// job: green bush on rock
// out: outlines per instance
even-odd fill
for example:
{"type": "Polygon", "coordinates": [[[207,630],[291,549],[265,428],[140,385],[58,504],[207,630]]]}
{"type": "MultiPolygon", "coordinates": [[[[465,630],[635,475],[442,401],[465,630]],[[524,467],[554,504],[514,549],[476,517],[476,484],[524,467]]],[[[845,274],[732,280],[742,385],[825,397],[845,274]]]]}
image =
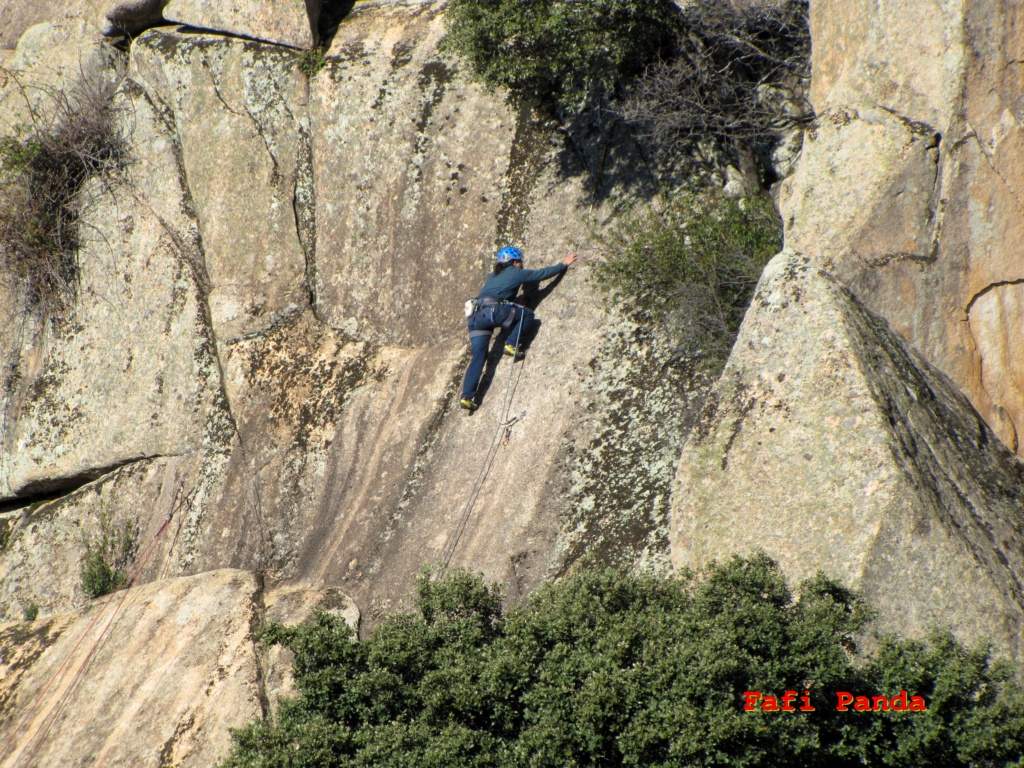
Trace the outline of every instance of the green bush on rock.
{"type": "Polygon", "coordinates": [[[805,582],[795,599],[776,564],[762,555],[692,574],[687,572],[669,578],[613,572],[581,572],[539,590],[525,606],[502,613],[499,589],[463,572],[420,582],[416,614],[391,616],[365,642],[357,642],[341,618],[322,612],[298,628],[268,627],[265,638],[292,648],[299,698],[282,704],[276,723],[256,722],[234,733],[235,747],[223,766],[440,766],[687,766],[1012,765],[1024,749],[1024,697],[1008,666],[990,663],[987,651],[969,651],[943,633],[924,643],[887,639],[874,657],[859,659],[855,638],[870,617],[857,595],[822,577],[805,582]],[[835,691],[893,695],[904,689],[926,698],[927,712],[836,712],[835,691]],[[788,689],[809,690],[815,712],[744,711],[744,691],[755,690],[781,695],[788,689]]]}
{"type": "Polygon", "coordinates": [[[704,354],[720,361],[728,354],[766,262],[782,248],[782,226],[767,195],[733,201],[714,189],[683,191],[662,198],[656,205],[625,212],[608,230],[597,235],[595,245],[605,258],[595,269],[599,285],[668,327],[684,355],[704,354]]]}
{"type": "Polygon", "coordinates": [[[446,8],[447,48],[463,56],[479,79],[489,87],[500,87],[543,101],[554,101],[572,110],[596,90],[615,95],[626,82],[670,49],[678,25],[679,11],[671,0],[470,0],[452,0],[446,8]]]}
{"type": "Polygon", "coordinates": [[[81,565],[81,581],[83,591],[91,598],[96,598],[116,591],[126,584],[128,577],[128,570],[134,560],[138,550],[139,534],[136,526],[126,521],[123,527],[116,529],[105,512],[100,514],[100,535],[98,541],[85,541],[85,553],[81,565]]]}

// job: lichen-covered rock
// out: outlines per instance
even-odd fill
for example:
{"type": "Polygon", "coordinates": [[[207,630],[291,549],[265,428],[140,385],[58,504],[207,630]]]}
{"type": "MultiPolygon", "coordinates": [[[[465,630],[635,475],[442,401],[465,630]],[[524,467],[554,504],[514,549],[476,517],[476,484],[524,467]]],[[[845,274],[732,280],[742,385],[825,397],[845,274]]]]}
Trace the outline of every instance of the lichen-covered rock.
{"type": "MultiPolygon", "coordinates": [[[[311,109],[297,53],[272,46],[180,30],[151,30],[134,41],[124,95],[139,149],[130,168],[132,220],[158,223],[175,248],[162,251],[141,240],[132,252],[153,260],[147,278],[167,283],[166,271],[184,264],[196,288],[185,308],[196,318],[192,362],[177,359],[177,384],[203,382],[203,400],[186,390],[168,404],[130,378],[106,383],[122,408],[93,429],[111,435],[92,455],[118,461],[68,471],[60,456],[72,449],[50,441],[52,469],[18,485],[25,508],[17,512],[9,549],[0,555],[0,608],[13,618],[33,599],[46,615],[84,602],[78,581],[84,538],[95,535],[102,512],[116,525],[137,524],[146,543],[176,509],[140,581],[230,567],[258,569],[305,588],[345,586],[372,623],[410,598],[414,575],[453,548],[453,560],[507,583],[517,599],[593,547],[608,563],[665,563],[667,499],[675,455],[697,399],[667,340],[607,310],[581,263],[554,288],[535,297],[542,324],[525,363],[491,360],[482,410],[468,418],[455,404],[468,349],[461,303],[480,289],[499,241],[520,244],[532,267],[553,263],[586,239],[589,219],[600,227],[608,212],[596,190],[654,187],[639,153],[624,133],[583,155],[528,108],[516,110],[470,83],[437,53],[443,26],[439,4],[364,4],[344,21],[322,71],[310,79],[311,109]],[[163,422],[138,403],[141,397],[178,423],[177,442],[159,450],[163,422]],[[460,536],[456,532],[469,498],[478,492],[460,536]],[[480,472],[492,443],[499,453],[480,472]]],[[[137,328],[141,356],[177,349],[149,326],[137,328]]],[[[120,354],[116,335],[107,348],[89,347],[101,368],[120,354]]],[[[155,325],[167,310],[159,294],[145,293],[155,325]]],[[[99,390],[78,400],[100,411],[108,406],[99,390]]],[[[88,333],[107,333],[90,314],[88,333]]]]}
{"type": "Polygon", "coordinates": [[[460,326],[462,303],[476,293],[498,245],[517,241],[521,234],[522,210],[534,173],[536,149],[543,151],[543,139],[527,150],[538,131],[527,110],[519,116],[497,96],[472,83],[437,52],[437,44],[443,33],[443,19],[436,5],[414,7],[394,6],[353,12],[340,27],[327,54],[327,67],[310,81],[317,216],[316,300],[319,317],[352,336],[384,344],[428,346],[460,326]]]}
{"type": "Polygon", "coordinates": [[[693,565],[759,549],[778,559],[791,579],[802,579],[821,571],[863,591],[880,612],[879,627],[905,634],[921,634],[935,623],[951,625],[959,635],[974,640],[989,638],[1007,653],[1018,655],[1024,612],[1024,471],[956,388],[843,288],[806,258],[783,251],[766,268],[729,361],[711,399],[712,406],[689,439],[680,461],[673,504],[672,556],[675,566],[693,565]]]}
{"type": "Polygon", "coordinates": [[[256,3],[239,0],[170,0],[163,12],[165,19],[194,27],[299,48],[310,48],[317,44],[317,27],[323,0],[266,0],[256,3]]]}
{"type": "Polygon", "coordinates": [[[186,181],[202,235],[203,256],[213,328],[219,343],[265,328],[309,304],[306,248],[312,248],[312,237],[303,237],[311,215],[311,150],[306,102],[306,85],[294,52],[259,43],[151,29],[133,44],[131,74],[154,104],[165,110],[175,129],[180,148],[181,174],[186,181]]]}
{"type": "Polygon", "coordinates": [[[78,293],[73,318],[38,326],[28,334],[16,364],[16,377],[8,392],[0,475],[12,493],[24,496],[72,486],[121,464],[142,458],[184,454],[209,442],[208,432],[221,415],[220,382],[194,264],[179,249],[180,242],[149,209],[123,190],[94,188],[97,194],[84,216],[78,293]]]}
{"type": "Polygon", "coordinates": [[[789,247],[801,250],[842,280],[868,307],[884,317],[965,392],[1002,441],[1023,456],[1024,398],[1024,346],[1003,343],[1019,334],[1012,288],[1024,283],[1024,265],[1017,247],[1024,237],[1024,77],[1019,64],[1024,49],[1019,30],[1024,24],[1024,5],[1003,0],[958,3],[939,0],[907,4],[860,1],[839,6],[812,3],[813,70],[812,100],[820,118],[804,149],[800,167],[781,196],[789,247]]]}
{"type": "Polygon", "coordinates": [[[253,634],[262,616],[262,584],[253,574],[227,570],[146,585],[93,602],[81,614],[0,627],[0,663],[15,667],[17,674],[6,673],[0,686],[0,740],[11,743],[0,765],[34,767],[59,765],[190,766],[206,768],[225,756],[231,742],[228,728],[239,727],[264,714],[266,702],[253,634]]]}

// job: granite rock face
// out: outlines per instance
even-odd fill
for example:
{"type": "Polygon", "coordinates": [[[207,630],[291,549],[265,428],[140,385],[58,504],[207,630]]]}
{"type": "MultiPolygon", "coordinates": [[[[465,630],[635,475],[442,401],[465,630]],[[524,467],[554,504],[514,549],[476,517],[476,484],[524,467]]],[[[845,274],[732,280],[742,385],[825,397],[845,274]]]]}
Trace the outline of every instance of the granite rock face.
{"type": "Polygon", "coordinates": [[[202,29],[298,48],[310,48],[317,44],[317,25],[323,0],[265,0],[256,4],[242,0],[170,0],[162,13],[167,20],[202,29]]]}
{"type": "Polygon", "coordinates": [[[936,370],[810,258],[784,251],[767,266],[726,368],[680,459],[673,505],[672,558],[676,567],[761,549],[778,559],[791,579],[807,578],[819,571],[863,591],[880,612],[879,627],[902,634],[921,635],[933,624],[950,625],[963,637],[988,637],[1003,651],[1019,657],[1024,606],[1024,470],[948,378],[936,370]]]}
{"type": "Polygon", "coordinates": [[[318,313],[324,320],[354,336],[384,344],[427,345],[459,328],[462,304],[478,289],[466,276],[484,276],[497,241],[522,236],[522,225],[510,228],[536,175],[537,160],[524,151],[530,132],[530,114],[520,115],[453,70],[453,62],[440,58],[436,46],[443,33],[443,19],[436,5],[417,9],[387,8],[348,21],[339,28],[329,52],[328,67],[311,82],[311,106],[318,210],[316,291],[318,313]]]}
{"type": "MultiPolygon", "coordinates": [[[[28,316],[21,320],[17,358],[9,361],[0,481],[5,496],[47,493],[77,485],[120,465],[143,458],[181,454],[199,448],[219,414],[219,377],[197,269],[173,223],[159,216],[153,206],[113,180],[96,180],[83,193],[90,203],[82,214],[79,282],[74,316],[40,321],[28,316]]],[[[159,130],[160,122],[136,111],[141,129],[139,139],[155,151],[171,152],[166,136],[143,134],[147,128],[159,130]]],[[[157,189],[181,197],[177,174],[163,177],[157,189]]],[[[167,163],[151,158],[157,168],[167,163]]]]}
{"type": "Polygon", "coordinates": [[[359,615],[342,593],[265,589],[262,581],[251,573],[223,569],[188,578],[159,581],[98,600],[79,613],[58,615],[48,620],[0,625],[0,738],[10,745],[0,766],[72,765],[84,760],[96,765],[209,767],[225,756],[231,742],[228,728],[239,727],[264,714],[288,688],[279,681],[284,674],[280,649],[261,650],[253,634],[267,619],[292,624],[309,616],[313,608],[333,609],[355,625],[359,615]],[[269,678],[277,682],[269,691],[264,681],[269,678]]]}
{"type": "Polygon", "coordinates": [[[1024,445],[1018,436],[1024,421],[1024,346],[1007,343],[1019,332],[1019,322],[1013,319],[1024,274],[1018,248],[1024,234],[1024,110],[1020,31],[1024,18],[1020,3],[993,0],[959,3],[936,0],[907,4],[863,1],[838,5],[811,3],[813,50],[812,100],[819,120],[805,142],[800,168],[785,184],[780,198],[787,228],[787,247],[805,253],[845,283],[864,304],[884,318],[960,387],[1005,444],[1022,456],[1024,445]]]}
{"type": "MultiPolygon", "coordinates": [[[[1014,651],[1021,615],[1020,467],[956,390],[963,387],[1006,444],[1012,445],[1019,363],[1014,323],[1022,302],[1009,243],[1019,242],[1011,184],[1016,134],[1012,46],[952,3],[919,20],[918,11],[863,1],[850,39],[815,6],[818,123],[783,194],[789,250],[769,271],[706,421],[684,448],[707,384],[664,331],[620,311],[588,280],[590,253],[553,286],[528,297],[542,322],[523,362],[490,356],[480,410],[469,416],[456,406],[468,352],[461,304],[479,291],[497,247],[514,242],[534,267],[554,263],[613,220],[614,208],[594,191],[614,189],[642,206],[658,182],[625,131],[604,147],[580,148],[533,111],[474,85],[457,60],[442,54],[443,2],[359,2],[341,22],[318,72],[296,48],[312,45],[316,10],[302,3],[212,4],[174,0],[164,14],[192,27],[151,29],[129,42],[126,62],[83,16],[31,28],[10,60],[49,87],[74,81],[78,66],[120,80],[117,98],[134,153],[123,174],[91,181],[82,218],[82,280],[73,315],[51,323],[32,313],[11,281],[0,281],[0,446],[0,617],[14,621],[34,602],[45,625],[15,628],[19,672],[0,683],[0,695],[22,707],[75,623],[97,615],[80,586],[83,553],[108,528],[132,527],[149,558],[139,575],[138,619],[192,687],[210,682],[226,706],[184,687],[181,701],[145,666],[140,673],[171,725],[145,717],[137,738],[97,708],[37,743],[53,765],[97,754],[128,764],[212,765],[228,743],[224,727],[273,712],[276,692],[291,691],[286,652],[255,650],[245,627],[260,616],[296,622],[313,606],[363,615],[363,630],[410,603],[415,574],[444,558],[500,581],[513,602],[590,554],[603,564],[665,568],[762,546],[798,578],[821,568],[869,592],[890,628],[913,633],[935,619],[1014,651]],[[920,21],[925,63],[896,66],[908,50],[893,32],[920,21]],[[204,630],[193,658],[165,628],[179,621],[204,630]],[[206,678],[212,658],[235,674],[206,678]],[[196,608],[186,622],[173,601],[196,608]],[[960,55],[969,36],[980,55],[960,55]]],[[[137,712],[150,712],[111,655],[95,670],[98,703],[125,696],[137,712]]]]}
{"type": "MultiPolygon", "coordinates": [[[[581,263],[555,287],[532,295],[542,321],[526,362],[515,365],[495,354],[489,363],[482,409],[470,418],[456,408],[467,348],[461,304],[479,290],[498,244],[516,241],[532,265],[552,264],[586,238],[588,217],[603,225],[609,210],[591,200],[594,171],[541,118],[477,87],[437,50],[443,20],[434,4],[357,6],[339,29],[323,70],[306,79],[297,53],[281,47],[179,29],[152,29],[134,40],[120,93],[134,146],[133,161],[112,193],[117,208],[96,222],[105,234],[139,239],[108,274],[97,269],[88,296],[118,297],[131,321],[132,357],[115,332],[88,314],[67,343],[3,338],[9,362],[46,350],[49,377],[30,368],[9,390],[4,524],[11,536],[0,558],[0,615],[14,619],[33,601],[44,617],[83,606],[79,567],[86,547],[108,526],[133,526],[143,546],[173,517],[140,581],[231,567],[261,570],[303,589],[342,588],[365,610],[368,626],[409,600],[415,574],[451,551],[453,560],[507,583],[515,600],[598,545],[609,562],[666,564],[668,498],[675,460],[700,394],[669,340],[608,309],[581,263]],[[68,434],[54,450],[14,451],[51,424],[41,417],[49,387],[84,415],[53,424],[68,434]],[[478,492],[456,542],[456,530],[475,488],[478,492]],[[131,257],[150,264],[142,275],[131,272],[131,257]],[[177,421],[177,430],[161,431],[165,416],[177,421]],[[85,391],[90,376],[107,382],[85,391]],[[90,335],[112,334],[100,346],[90,335]]],[[[635,181],[645,166],[634,145],[619,139],[608,148],[604,174],[635,181]]]]}
{"type": "Polygon", "coordinates": [[[204,270],[209,283],[208,300],[214,332],[221,342],[265,328],[309,304],[306,254],[301,229],[311,192],[310,138],[306,104],[306,83],[293,52],[266,44],[152,29],[133,45],[131,75],[157,108],[168,112],[179,143],[181,168],[202,236],[204,270]]]}

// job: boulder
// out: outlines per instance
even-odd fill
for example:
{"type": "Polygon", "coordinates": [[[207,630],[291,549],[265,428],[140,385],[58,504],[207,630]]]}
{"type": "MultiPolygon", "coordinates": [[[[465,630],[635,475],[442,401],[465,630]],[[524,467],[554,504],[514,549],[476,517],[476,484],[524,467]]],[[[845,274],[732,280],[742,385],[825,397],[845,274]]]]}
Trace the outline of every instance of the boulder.
{"type": "Polygon", "coordinates": [[[224,757],[231,743],[229,728],[242,726],[263,714],[263,692],[253,635],[262,611],[260,582],[254,575],[238,571],[218,571],[191,578],[159,582],[131,590],[96,601],[81,613],[28,624],[4,625],[0,631],[4,659],[21,656],[17,675],[4,674],[4,708],[0,739],[12,741],[0,765],[28,767],[84,764],[138,766],[211,766],[224,757]]]}
{"type": "MultiPolygon", "coordinates": [[[[814,253],[823,267],[835,271],[838,264],[859,263],[866,269],[899,260],[926,263],[934,260],[938,234],[938,164],[940,137],[934,130],[881,109],[836,107],[819,115],[804,137],[804,153],[795,175],[783,185],[783,205],[786,216],[786,247],[797,252],[814,253]],[[813,185],[822,193],[814,197],[793,192],[813,185]]],[[[885,290],[885,286],[871,286],[878,291],[885,290]]]]}
{"type": "Polygon", "coordinates": [[[249,3],[238,0],[219,2],[212,0],[170,0],[163,12],[165,19],[193,27],[303,49],[311,48],[317,44],[317,27],[323,0],[268,0],[258,3],[249,3]]]}
{"type": "Polygon", "coordinates": [[[35,119],[48,119],[53,113],[56,94],[62,92],[72,93],[80,81],[96,83],[114,78],[116,53],[108,44],[98,28],[94,27],[87,18],[73,16],[31,26],[23,33],[13,54],[6,61],[0,75],[0,135],[8,135],[35,119]]]}
{"type": "Polygon", "coordinates": [[[672,559],[677,568],[762,549],[779,561],[791,579],[800,580],[821,572],[862,591],[879,610],[879,628],[918,637],[934,624],[949,625],[965,640],[991,639],[1002,651],[1019,657],[1024,602],[1024,470],[956,387],[810,258],[783,251],[766,268],[727,365],[706,412],[688,440],[680,461],[673,500],[672,559]]]}
{"type": "Polygon", "coordinates": [[[83,610],[28,622],[0,624],[0,743],[5,743],[2,766],[100,765],[162,768],[166,766],[207,768],[225,757],[231,743],[230,731],[276,711],[280,696],[292,696],[291,653],[277,646],[267,648],[257,641],[254,633],[267,620],[296,625],[317,609],[338,613],[355,627],[360,617],[349,599],[337,590],[317,591],[292,588],[265,588],[261,577],[237,570],[219,570],[192,577],[159,581],[93,601],[83,610]]]}
{"type": "Polygon", "coordinates": [[[105,30],[106,34],[126,33],[132,35],[136,35],[148,28],[164,22],[162,11],[167,4],[169,0],[112,0],[103,10],[108,26],[105,30]]]}

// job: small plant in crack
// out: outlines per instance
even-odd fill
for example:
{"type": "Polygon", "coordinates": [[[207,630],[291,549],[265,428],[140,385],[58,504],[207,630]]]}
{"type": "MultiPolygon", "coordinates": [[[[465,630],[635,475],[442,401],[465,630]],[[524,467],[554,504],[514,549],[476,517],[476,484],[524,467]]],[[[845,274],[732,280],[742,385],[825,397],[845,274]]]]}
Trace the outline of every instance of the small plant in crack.
{"type": "Polygon", "coordinates": [[[30,622],[35,621],[39,613],[39,605],[33,601],[23,608],[23,617],[25,621],[30,622]]]}
{"type": "Polygon", "coordinates": [[[301,53],[299,57],[299,69],[309,78],[313,78],[327,65],[326,50],[323,46],[318,46],[307,50],[301,53]]]}
{"type": "Polygon", "coordinates": [[[139,530],[137,524],[127,520],[120,528],[114,526],[106,510],[101,510],[99,539],[85,542],[85,554],[82,561],[81,574],[82,589],[91,599],[112,593],[126,585],[128,578],[128,571],[137,554],[139,542],[139,530]]]}
{"type": "MultiPolygon", "coordinates": [[[[112,178],[111,174],[125,168],[129,158],[129,143],[121,130],[115,95],[121,77],[85,78],[69,89],[49,92],[42,106],[30,106],[30,119],[0,141],[0,272],[26,292],[29,307],[49,315],[60,314],[74,303],[79,275],[80,215],[87,202],[85,190],[91,178],[112,178]]],[[[0,82],[8,82],[25,92],[38,89],[21,83],[16,72],[0,68],[0,82]]]]}

